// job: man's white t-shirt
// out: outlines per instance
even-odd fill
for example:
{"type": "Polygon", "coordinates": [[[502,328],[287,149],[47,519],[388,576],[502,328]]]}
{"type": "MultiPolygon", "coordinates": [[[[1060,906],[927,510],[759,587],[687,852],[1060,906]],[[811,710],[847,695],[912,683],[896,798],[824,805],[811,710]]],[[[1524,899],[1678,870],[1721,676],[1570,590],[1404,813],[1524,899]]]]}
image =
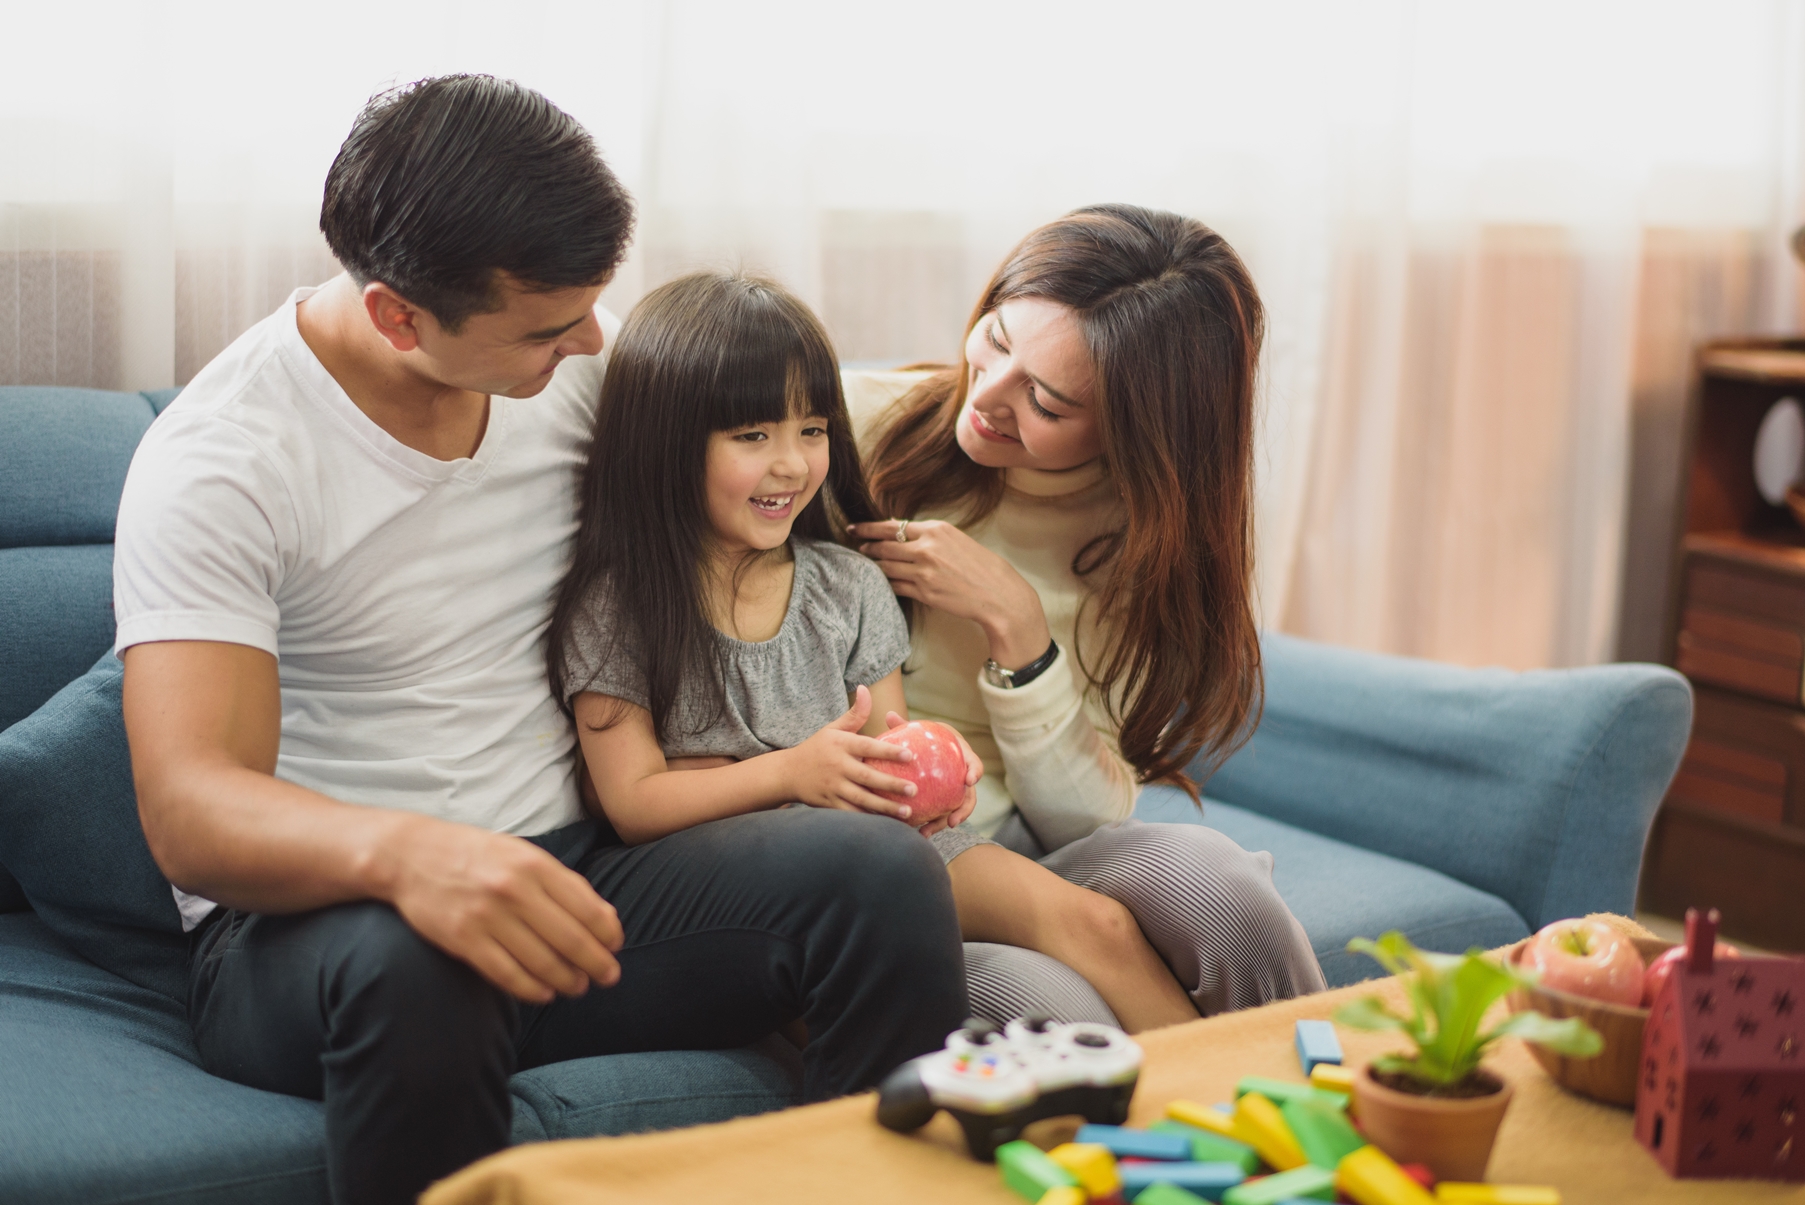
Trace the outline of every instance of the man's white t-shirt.
{"type": "MultiPolygon", "coordinates": [[[[606,356],[566,358],[544,391],[528,399],[491,398],[487,427],[474,457],[442,462],[399,443],[356,407],[299,336],[295,307],[317,290],[302,289],[204,368],[150,428],[132,460],[119,510],[113,570],[118,652],[147,641],[204,640],[250,645],[279,658],[281,734],[276,776],[348,803],[405,809],[501,832],[536,835],[580,819],[572,730],[547,686],[543,646],[554,592],[567,563],[575,527],[577,484],[606,356]]],[[[177,890],[185,928],[193,928],[215,905],[177,890]]],[[[618,320],[598,309],[610,347],[618,320]]]]}

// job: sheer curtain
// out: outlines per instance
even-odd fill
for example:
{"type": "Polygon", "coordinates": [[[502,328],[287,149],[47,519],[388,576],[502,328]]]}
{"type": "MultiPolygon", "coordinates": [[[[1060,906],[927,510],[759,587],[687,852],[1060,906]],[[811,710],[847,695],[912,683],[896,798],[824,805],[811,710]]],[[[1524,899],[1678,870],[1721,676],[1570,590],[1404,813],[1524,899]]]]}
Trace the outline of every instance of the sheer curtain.
{"type": "Polygon", "coordinates": [[[1261,605],[1267,624],[1319,639],[1473,663],[1556,665],[1658,654],[1690,345],[1719,332],[1792,329],[1800,279],[1782,240],[1800,218],[1805,142],[1805,4],[1798,0],[1478,4],[1332,3],[917,4],[456,2],[397,13],[325,0],[288,12],[220,3],[11,7],[0,21],[11,55],[0,85],[0,381],[142,388],[180,382],[294,288],[335,270],[313,226],[322,174],[362,99],[383,84],[458,69],[513,76],[541,89],[588,125],[643,207],[639,242],[607,299],[623,312],[649,286],[697,264],[740,264],[776,274],[819,309],[849,362],[887,364],[951,355],[975,293],[1006,248],[1031,226],[1088,201],[1125,200],[1192,213],[1222,231],[1247,258],[1270,308],[1260,469],[1261,605]]]}

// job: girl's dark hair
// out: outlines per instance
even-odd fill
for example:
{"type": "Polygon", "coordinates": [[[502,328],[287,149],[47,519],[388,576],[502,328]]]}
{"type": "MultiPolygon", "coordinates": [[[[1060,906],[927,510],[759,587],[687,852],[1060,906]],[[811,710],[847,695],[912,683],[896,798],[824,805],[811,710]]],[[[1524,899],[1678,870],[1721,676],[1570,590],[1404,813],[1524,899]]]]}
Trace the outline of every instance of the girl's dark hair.
{"type": "MultiPolygon", "coordinates": [[[[644,296],[623,325],[610,353],[579,494],[579,519],[572,564],[558,591],[547,639],[547,667],[554,696],[569,714],[572,686],[565,667],[565,650],[578,647],[591,665],[600,665],[632,648],[643,672],[655,732],[663,743],[682,683],[707,684],[717,711],[722,704],[720,659],[724,651],[704,607],[703,574],[711,528],[706,505],[706,455],[711,433],[814,415],[827,420],[830,466],[824,486],[794,520],[792,535],[843,542],[848,524],[876,518],[847,413],[836,356],[824,330],[806,305],[772,281],[746,275],[703,272],[673,280],[644,296]],[[599,630],[596,600],[605,596],[611,630],[599,630]]],[[[705,726],[708,711],[693,720],[705,726]]]]}
{"type": "MultiPolygon", "coordinates": [[[[1210,770],[1247,739],[1259,710],[1262,676],[1258,630],[1252,607],[1254,390],[1264,322],[1262,305],[1248,271],[1226,240],[1196,220],[1124,204],[1082,208],[1027,235],[997,270],[974,311],[966,332],[1010,298],[1038,297],[1072,308],[1094,363],[1102,462],[1126,505],[1125,525],[1081,550],[1072,569],[1090,582],[1089,602],[1107,645],[1097,663],[1082,666],[1119,725],[1119,748],[1144,782],[1167,781],[1198,794],[1185,769],[1202,753],[1210,770]]],[[[992,512],[1003,496],[1003,473],[973,462],[957,445],[956,428],[971,376],[962,354],[957,368],[932,377],[903,399],[872,453],[872,491],[882,511],[897,517],[950,509],[968,526],[992,512]]]]}
{"type": "Polygon", "coordinates": [[[499,308],[497,273],[506,273],[531,292],[593,286],[608,280],[623,258],[633,230],[634,204],[582,126],[540,94],[515,82],[481,74],[427,78],[377,94],[360,113],[327,174],[319,225],[334,255],[360,286],[378,280],[429,312],[454,335],[470,315],[499,308]]]}

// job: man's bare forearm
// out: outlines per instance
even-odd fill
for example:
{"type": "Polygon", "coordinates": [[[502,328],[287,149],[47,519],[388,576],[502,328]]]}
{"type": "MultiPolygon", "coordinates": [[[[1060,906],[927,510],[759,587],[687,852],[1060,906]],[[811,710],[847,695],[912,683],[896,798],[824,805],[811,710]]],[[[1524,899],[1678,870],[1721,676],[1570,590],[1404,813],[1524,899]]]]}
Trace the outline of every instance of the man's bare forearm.
{"type": "Polygon", "coordinates": [[[167,877],[180,888],[234,907],[265,912],[297,911],[357,899],[388,899],[396,877],[393,852],[421,835],[414,830],[440,822],[409,813],[349,805],[273,777],[280,738],[280,691],[274,657],[251,647],[203,642],[171,642],[135,646],[126,652],[124,710],[141,820],[153,855],[167,877]]]}
{"type": "Polygon", "coordinates": [[[140,792],[140,813],[154,858],[175,886],[238,909],[268,913],[296,912],[359,899],[391,900],[396,874],[395,852],[425,836],[413,830],[445,823],[407,812],[349,805],[244,766],[195,767],[140,792]]]}
{"type": "Polygon", "coordinates": [[[624,940],[618,917],[587,880],[526,840],[410,812],[350,805],[273,777],[280,743],[280,690],[275,657],[256,648],[225,643],[175,641],[134,645],[125,654],[124,713],[142,824],[154,858],[176,886],[236,908],[263,913],[296,912],[366,898],[390,903],[424,939],[468,963],[496,986],[534,1004],[616,982],[620,967],[612,954],[624,940]]]}

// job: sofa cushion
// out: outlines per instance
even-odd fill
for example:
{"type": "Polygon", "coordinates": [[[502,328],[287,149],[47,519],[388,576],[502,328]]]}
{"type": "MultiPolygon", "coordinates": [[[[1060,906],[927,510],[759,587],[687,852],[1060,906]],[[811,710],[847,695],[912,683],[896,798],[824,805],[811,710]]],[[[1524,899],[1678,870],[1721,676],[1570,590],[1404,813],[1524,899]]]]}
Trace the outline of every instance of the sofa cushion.
{"type": "Polygon", "coordinates": [[[157,412],[144,394],[50,387],[0,387],[0,446],[6,449],[6,472],[0,475],[0,547],[111,542],[124,478],[135,448],[157,412]]]}
{"type": "MultiPolygon", "coordinates": [[[[230,1083],[202,1071],[181,1006],[161,993],[138,988],[74,955],[35,916],[0,916],[0,1185],[0,1200],[35,1205],[134,1203],[141,1205],[325,1205],[323,1114],[319,1104],[230,1083]]],[[[517,1074],[512,1081],[514,1142],[623,1133],[710,1122],[795,1104],[801,1097],[796,1055],[784,1046],[767,1044],[747,1050],[614,1056],[561,1063],[517,1074]]]]}
{"type": "Polygon", "coordinates": [[[1422,949],[1460,953],[1471,947],[1493,948],[1529,935],[1524,919],[1504,900],[1428,868],[1325,837],[1209,798],[1201,815],[1180,790],[1158,787],[1144,790],[1134,815],[1141,820],[1205,824],[1229,836],[1245,849],[1273,854],[1275,887],[1305,929],[1331,988],[1385,974],[1371,958],[1346,952],[1346,943],[1355,936],[1376,937],[1385,929],[1401,929],[1422,949]]]}
{"type": "Polygon", "coordinates": [[[140,395],[148,402],[154,414],[159,414],[181,393],[181,386],[163,389],[142,391],[140,395]]]}
{"type": "Polygon", "coordinates": [[[81,675],[112,644],[115,630],[112,608],[111,543],[67,546],[0,548],[0,654],[0,731],[30,714],[65,685],[81,675]]]}
{"type": "Polygon", "coordinates": [[[30,907],[29,901],[18,882],[4,867],[0,865],[0,914],[28,911],[30,907]]]}
{"type": "Polygon", "coordinates": [[[22,886],[40,920],[82,956],[137,985],[185,1001],[187,988],[187,945],[169,884],[152,859],[138,817],[121,711],[122,665],[109,651],[85,675],[65,687],[33,714],[0,733],[0,860],[22,886]]]}
{"type": "Polygon", "coordinates": [[[1264,816],[1442,872],[1504,900],[1534,928],[1561,917],[1632,909],[1644,838],[1690,734],[1691,693],[1684,679],[1666,667],[1631,664],[1518,673],[1499,669],[1478,670],[1336,648],[1269,633],[1262,639],[1267,690],[1264,714],[1252,740],[1206,784],[1209,795],[1264,816]]]}
{"type": "Polygon", "coordinates": [[[73,955],[34,916],[0,916],[0,1122],[0,1200],[49,1204],[111,1202],[324,1203],[323,1128],[318,1104],[228,1083],[202,1071],[182,1007],[164,993],[135,986],[73,955]]]}

